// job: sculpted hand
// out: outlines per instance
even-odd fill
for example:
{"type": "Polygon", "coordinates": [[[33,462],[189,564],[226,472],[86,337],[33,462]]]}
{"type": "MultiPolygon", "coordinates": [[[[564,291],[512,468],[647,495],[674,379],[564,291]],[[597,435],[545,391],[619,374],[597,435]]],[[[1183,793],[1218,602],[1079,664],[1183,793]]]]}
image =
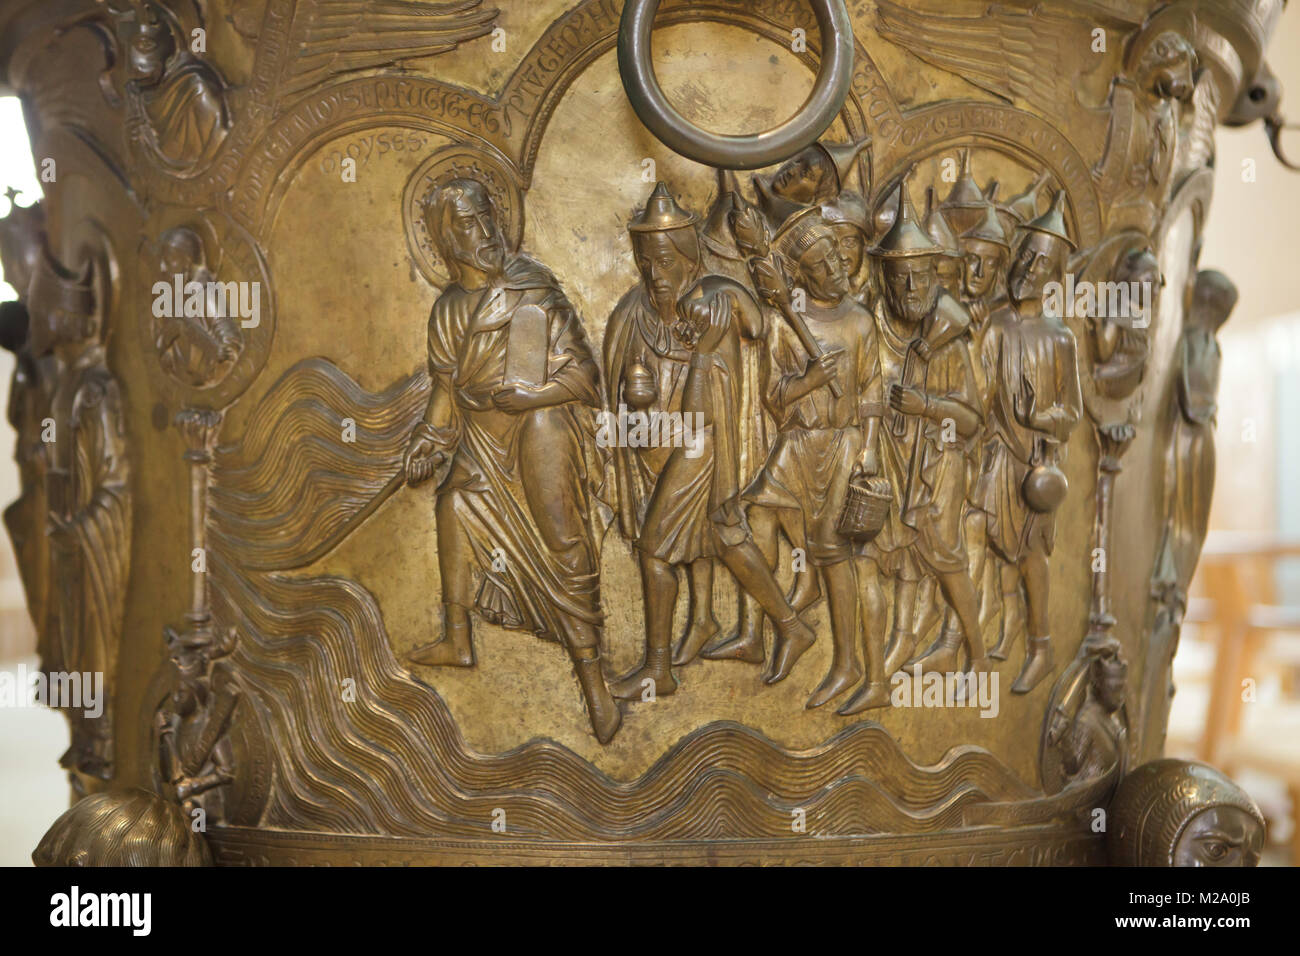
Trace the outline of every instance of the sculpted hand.
{"type": "Polygon", "coordinates": [[[521,385],[503,386],[492,393],[492,399],[497,408],[510,413],[518,413],[540,407],[543,402],[538,392],[521,385]]]}
{"type": "Polygon", "coordinates": [[[417,485],[431,477],[445,458],[445,452],[439,451],[431,438],[421,430],[417,429],[410,442],[404,457],[404,470],[408,484],[412,486],[417,485]]]}
{"type": "Polygon", "coordinates": [[[903,414],[910,415],[921,415],[925,413],[927,403],[924,394],[917,388],[895,384],[890,387],[889,402],[891,408],[903,414]]]}
{"type": "Polygon", "coordinates": [[[802,379],[810,390],[823,386],[834,380],[838,373],[840,362],[845,353],[842,349],[825,353],[818,358],[809,358],[802,379]]]}
{"type": "Polygon", "coordinates": [[[866,476],[876,476],[879,472],[879,465],[878,458],[874,449],[870,447],[865,447],[858,459],[857,465],[859,470],[866,476]]]}

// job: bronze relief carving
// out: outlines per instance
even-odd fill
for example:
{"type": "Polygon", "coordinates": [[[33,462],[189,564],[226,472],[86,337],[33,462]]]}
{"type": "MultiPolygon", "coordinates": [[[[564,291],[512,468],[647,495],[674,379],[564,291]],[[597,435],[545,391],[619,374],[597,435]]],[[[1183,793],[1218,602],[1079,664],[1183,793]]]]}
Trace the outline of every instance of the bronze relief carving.
{"type": "Polygon", "coordinates": [[[52,255],[39,209],[14,206],[3,225],[6,275],[25,285],[23,297],[4,317],[17,362],[9,416],[20,436],[16,456],[24,482],[23,497],[6,511],[6,525],[22,562],[28,606],[39,635],[38,649],[49,702],[63,693],[71,727],[71,746],[61,759],[75,786],[84,792],[85,778],[111,780],[114,770],[115,682],[131,552],[132,510],[129,455],[121,385],[107,364],[105,343],[117,263],[110,247],[92,241],[79,247],[83,265],[74,273],[52,255]]]}
{"type": "MultiPolygon", "coordinates": [[[[1113,50],[1093,56],[1090,18],[1062,1],[1026,11],[968,3],[943,16],[884,1],[867,12],[781,0],[742,4],[552,2],[534,7],[273,0],[257,5],[114,4],[95,19],[127,50],[123,142],[92,136],[138,213],[117,247],[137,248],[112,320],[137,325],[90,365],[98,381],[131,386],[100,425],[142,436],[149,473],[104,468],[84,481],[117,509],[114,555],[129,554],[130,531],[187,540],[200,565],[126,581],[124,558],[109,564],[134,622],[155,636],[129,653],[162,669],[124,686],[138,744],[113,784],[149,786],[187,814],[203,811],[218,862],[304,860],[353,851],[363,859],[874,860],[1098,860],[1104,840],[1081,824],[1158,745],[1179,602],[1204,532],[1221,287],[1205,278],[1185,318],[1180,295],[1203,220],[1209,125],[1260,67],[1258,50],[1241,52],[1241,75],[1194,69],[1219,27],[1196,16],[1099,13],[1113,50]],[[620,17],[639,14],[672,51],[655,81],[668,98],[736,109],[729,136],[796,115],[798,136],[763,171],[724,139],[712,170],[655,145],[618,79],[648,66],[631,42],[616,52],[620,17]],[[1078,281],[1147,289],[1140,315],[1075,308],[1078,281]],[[823,62],[843,97],[826,122],[797,108],[823,62]],[[720,68],[759,50],[791,72],[766,85],[720,68]],[[215,292],[258,287],[258,321],[214,304],[215,292]],[[176,41],[203,22],[227,39],[198,55],[176,41]],[[185,600],[150,609],[142,590],[161,580],[185,600]],[[160,282],[195,309],[152,311],[160,282]],[[131,487],[167,503],[130,517],[131,487]],[[1169,456],[1169,477],[1119,463],[1169,456]],[[1146,588],[1148,555],[1168,588],[1153,602],[1146,588]]],[[[25,463],[23,502],[62,492],[25,463]]],[[[33,610],[59,598],[23,558],[33,610]]],[[[26,51],[8,71],[39,86],[41,57],[26,51]]],[[[34,351],[19,372],[43,375],[34,351]]]]}

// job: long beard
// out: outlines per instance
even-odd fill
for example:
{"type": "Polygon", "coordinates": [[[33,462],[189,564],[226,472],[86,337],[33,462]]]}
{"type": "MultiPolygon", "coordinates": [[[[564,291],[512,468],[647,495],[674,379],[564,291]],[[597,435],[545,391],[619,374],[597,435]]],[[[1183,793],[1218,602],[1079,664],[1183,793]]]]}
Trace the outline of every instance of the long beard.
{"type": "Polygon", "coordinates": [[[911,304],[905,296],[896,296],[891,293],[888,297],[891,310],[898,317],[911,324],[918,324],[932,312],[937,302],[938,290],[934,288],[921,304],[911,304]]]}

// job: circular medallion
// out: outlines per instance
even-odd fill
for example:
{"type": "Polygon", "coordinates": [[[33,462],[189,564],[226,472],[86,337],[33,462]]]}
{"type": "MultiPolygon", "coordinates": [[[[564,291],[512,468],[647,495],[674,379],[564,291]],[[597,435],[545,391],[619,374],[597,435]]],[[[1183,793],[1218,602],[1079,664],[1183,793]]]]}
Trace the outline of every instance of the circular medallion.
{"type": "Polygon", "coordinates": [[[449,272],[425,223],[423,209],[428,196],[437,189],[456,179],[472,179],[484,186],[495,208],[511,252],[517,251],[522,240],[524,225],[523,191],[510,163],[494,151],[461,143],[438,149],[421,163],[407,181],[402,198],[403,221],[410,251],[421,272],[430,283],[441,289],[450,283],[449,272]]]}
{"type": "Polygon", "coordinates": [[[154,380],[173,412],[184,405],[223,408],[245,391],[267,361],[275,325],[274,302],[267,263],[251,235],[229,217],[215,210],[190,211],[171,207],[153,218],[138,248],[141,274],[151,279],[145,307],[149,312],[136,324],[141,331],[142,346],[157,370],[154,380]]]}

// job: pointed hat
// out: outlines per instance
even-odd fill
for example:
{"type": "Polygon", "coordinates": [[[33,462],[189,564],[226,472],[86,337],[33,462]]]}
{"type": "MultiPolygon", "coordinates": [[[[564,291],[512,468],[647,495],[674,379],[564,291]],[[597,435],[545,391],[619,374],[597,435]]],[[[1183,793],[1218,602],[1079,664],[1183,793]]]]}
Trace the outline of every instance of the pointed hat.
{"type": "Polygon", "coordinates": [[[862,151],[870,146],[871,138],[868,136],[856,142],[844,144],[838,144],[821,141],[817,144],[829,157],[837,172],[840,191],[844,188],[852,171],[854,162],[862,151]]]}
{"type": "Polygon", "coordinates": [[[1072,251],[1078,247],[1070,237],[1066,228],[1064,214],[1065,194],[1064,190],[1057,190],[1050,207],[1046,212],[1020,227],[1025,230],[1042,232],[1056,237],[1064,241],[1072,251]]]}
{"type": "Polygon", "coordinates": [[[939,246],[946,255],[956,257],[961,255],[960,249],[953,233],[943,214],[937,206],[934,186],[929,186],[927,190],[926,210],[923,224],[926,232],[934,243],[939,246]]]}
{"type": "Polygon", "coordinates": [[[997,244],[1010,250],[1010,243],[1005,229],[995,207],[990,203],[986,208],[984,217],[981,221],[960,235],[960,239],[967,239],[980,240],[997,244]]]}
{"type": "Polygon", "coordinates": [[[942,204],[945,209],[971,209],[983,206],[987,199],[975,181],[972,171],[970,149],[965,148],[960,151],[961,161],[959,176],[942,204]]]}
{"type": "Polygon", "coordinates": [[[900,258],[942,254],[944,250],[933,242],[917,222],[916,213],[907,189],[906,181],[910,171],[899,182],[897,194],[897,214],[889,230],[871,250],[872,255],[883,258],[900,258]]]}
{"type": "Polygon", "coordinates": [[[1048,172],[1044,170],[1039,174],[1024,192],[1008,200],[1004,207],[1021,224],[1026,223],[1038,215],[1039,198],[1049,178],[1048,172]]]}
{"type": "Polygon", "coordinates": [[[637,233],[669,231],[693,226],[698,217],[679,206],[663,181],[658,181],[644,208],[628,225],[629,232],[637,233]]]}

